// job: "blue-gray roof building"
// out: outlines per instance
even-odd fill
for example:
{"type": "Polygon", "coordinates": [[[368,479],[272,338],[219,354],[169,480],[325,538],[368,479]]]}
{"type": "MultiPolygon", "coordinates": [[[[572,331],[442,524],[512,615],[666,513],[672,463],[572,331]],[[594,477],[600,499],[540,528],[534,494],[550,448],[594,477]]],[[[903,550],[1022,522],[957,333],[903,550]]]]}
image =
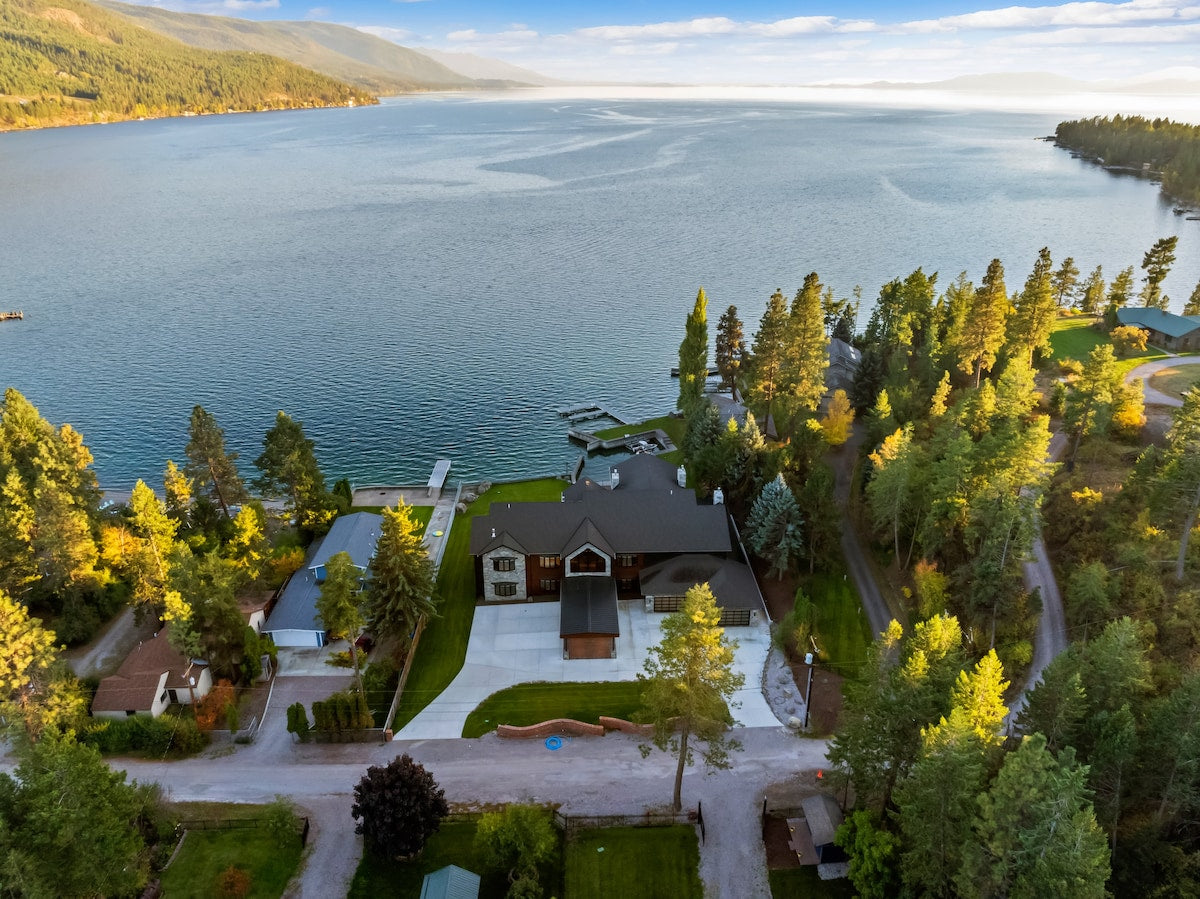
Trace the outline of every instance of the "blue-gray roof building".
{"type": "Polygon", "coordinates": [[[338,552],[347,552],[356,566],[365,573],[375,551],[383,517],[373,513],[361,512],[337,518],[329,532],[315,549],[305,567],[296,572],[287,583],[263,629],[263,633],[269,634],[277,646],[298,647],[322,647],[325,642],[325,629],[315,610],[325,572],[325,563],[338,552]]]}
{"type": "Polygon", "coordinates": [[[1200,316],[1188,316],[1178,315],[1153,308],[1123,307],[1117,310],[1117,318],[1121,325],[1139,327],[1149,332],[1148,344],[1173,352],[1182,352],[1200,349],[1200,316]]]}
{"type": "Polygon", "coordinates": [[[477,899],[480,887],[480,876],[455,865],[449,865],[424,876],[420,899],[477,899]]]}

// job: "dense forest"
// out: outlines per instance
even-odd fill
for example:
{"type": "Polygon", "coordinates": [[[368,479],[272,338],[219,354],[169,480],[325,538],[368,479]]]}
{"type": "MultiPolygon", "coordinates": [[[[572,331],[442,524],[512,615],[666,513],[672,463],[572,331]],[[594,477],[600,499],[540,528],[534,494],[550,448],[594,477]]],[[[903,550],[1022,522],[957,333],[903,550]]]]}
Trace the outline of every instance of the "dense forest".
{"type": "Polygon", "coordinates": [[[80,0],[0,0],[0,129],[122,120],[131,118],[369,103],[377,102],[366,92],[282,60],[259,53],[206,51],[190,47],[143,29],[121,16],[80,0]]]}
{"type": "MultiPolygon", "coordinates": [[[[1200,390],[1186,394],[1183,407],[1148,429],[1141,382],[1125,376],[1147,350],[1144,332],[1118,326],[1114,312],[1136,296],[1132,266],[1107,280],[1100,265],[1084,278],[1072,257],[1056,263],[1044,248],[1019,287],[1009,288],[1001,260],[992,260],[977,284],[964,273],[942,287],[938,275],[919,269],[882,287],[865,333],[853,333],[855,303],[835,296],[812,273],[789,304],[780,291],[771,297],[753,339],[745,339],[736,307],[728,308],[717,327],[716,364],[725,388],[744,398],[754,415],[722,429],[710,405],[699,401],[706,374],[706,296],[697,297],[680,350],[680,406],[689,422],[684,446],[690,476],[701,490],[722,486],[748,545],[770,575],[840,566],[839,511],[831,466],[855,460],[848,515],[872,545],[877,578],[898,598],[898,621],[879,636],[843,692],[844,706],[828,753],[848,817],[837,838],[850,857],[850,877],[859,896],[1195,896],[1200,889],[1200,561],[1194,532],[1200,510],[1200,390]],[[1023,695],[1042,598],[1026,588],[1021,567],[1038,532],[1044,535],[1063,597],[1070,644],[1023,695]],[[833,337],[852,343],[863,354],[848,395],[824,384],[833,337]],[[1071,341],[1057,340],[1061,324],[1070,324],[1071,341]]],[[[802,578],[793,611],[774,624],[776,642],[806,650],[821,592],[806,594],[802,578]]],[[[1142,300],[1150,306],[1173,258],[1174,238],[1163,238],[1144,256],[1142,300]]]]}
{"type": "Polygon", "coordinates": [[[1105,165],[1140,168],[1147,164],[1154,172],[1161,172],[1163,191],[1170,196],[1187,202],[1200,204],[1200,126],[1174,122],[1168,119],[1117,115],[1113,117],[1097,117],[1060,123],[1057,127],[1055,137],[1058,145],[1102,161],[1105,165]]]}

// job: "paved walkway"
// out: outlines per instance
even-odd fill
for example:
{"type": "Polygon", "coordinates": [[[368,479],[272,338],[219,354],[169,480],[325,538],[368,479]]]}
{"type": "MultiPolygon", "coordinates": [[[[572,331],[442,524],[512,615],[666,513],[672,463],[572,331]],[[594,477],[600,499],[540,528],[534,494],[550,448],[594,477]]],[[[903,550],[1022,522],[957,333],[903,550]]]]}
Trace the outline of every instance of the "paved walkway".
{"type": "Polygon", "coordinates": [[[1144,400],[1146,404],[1178,407],[1182,407],[1182,400],[1178,397],[1166,394],[1150,386],[1150,380],[1153,375],[1165,369],[1188,365],[1200,364],[1200,356],[1174,356],[1166,359],[1155,360],[1141,365],[1131,370],[1125,377],[1125,382],[1129,383],[1138,378],[1144,379],[1144,400]]]}
{"type": "MultiPolygon", "coordinates": [[[[446,689],[396,735],[397,739],[439,739],[460,737],[467,715],[492,693],[515,684],[540,681],[575,682],[634,680],[641,670],[649,648],[661,641],[661,613],[646,612],[642,601],[624,600],[619,603],[620,636],[617,641],[617,659],[564,660],[559,632],[559,605],[556,601],[476,607],[464,667],[446,689]]],[[[763,671],[770,645],[769,626],[761,620],[756,626],[729,628],[726,635],[738,641],[734,667],[745,676],[745,687],[735,697],[735,718],[744,726],[774,726],[780,724],[762,695],[763,671]]]]}

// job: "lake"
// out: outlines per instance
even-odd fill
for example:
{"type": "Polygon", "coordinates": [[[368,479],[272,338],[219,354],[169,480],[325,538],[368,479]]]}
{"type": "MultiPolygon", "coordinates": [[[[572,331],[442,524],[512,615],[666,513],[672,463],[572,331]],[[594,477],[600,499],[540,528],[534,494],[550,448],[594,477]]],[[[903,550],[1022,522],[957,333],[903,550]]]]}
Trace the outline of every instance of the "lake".
{"type": "Polygon", "coordinates": [[[166,458],[182,459],[191,407],[198,402],[216,415],[248,475],[278,408],[302,420],[327,474],[361,484],[424,481],[437,457],[454,459],[451,480],[561,473],[579,456],[555,407],[595,400],[636,421],[673,408],[677,384],[668,377],[698,286],[709,294],[710,335],[726,305],[737,304],[750,335],[775,288],[791,296],[812,269],[841,296],[860,284],[868,302],[885,282],[922,266],[945,285],[964,269],[977,283],[991,257],[1003,259],[1009,290],[1020,289],[1042,246],[1112,276],[1166,234],[1180,234],[1178,262],[1165,286],[1177,312],[1200,276],[1200,224],[1174,216],[1154,184],[1109,174],[1039,140],[1070,114],[736,99],[607,99],[534,93],[498,97],[434,96],[386,100],[378,107],[176,119],[0,135],[0,258],[6,281],[0,307],[25,310],[25,321],[0,323],[0,385],[16,386],[53,422],[69,421],[85,435],[104,486],[129,487],[138,476],[158,487],[166,458]]]}

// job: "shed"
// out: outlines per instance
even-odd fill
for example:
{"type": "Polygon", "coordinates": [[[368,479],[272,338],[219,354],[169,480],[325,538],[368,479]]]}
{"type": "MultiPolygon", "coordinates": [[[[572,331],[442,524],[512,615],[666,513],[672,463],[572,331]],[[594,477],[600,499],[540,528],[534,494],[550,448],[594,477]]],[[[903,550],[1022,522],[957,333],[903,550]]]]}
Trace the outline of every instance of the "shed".
{"type": "Polygon", "coordinates": [[[419,899],[477,899],[480,887],[480,876],[455,865],[449,865],[424,876],[419,899]]]}
{"type": "Polygon", "coordinates": [[[804,798],[801,804],[817,861],[822,864],[845,861],[846,857],[844,850],[833,842],[835,835],[844,818],[841,808],[834,799],[824,793],[804,798]]]}
{"type": "Polygon", "coordinates": [[[563,640],[564,659],[607,659],[613,657],[619,630],[617,607],[617,587],[615,579],[609,576],[584,575],[562,578],[560,590],[560,636],[563,640]]]}

